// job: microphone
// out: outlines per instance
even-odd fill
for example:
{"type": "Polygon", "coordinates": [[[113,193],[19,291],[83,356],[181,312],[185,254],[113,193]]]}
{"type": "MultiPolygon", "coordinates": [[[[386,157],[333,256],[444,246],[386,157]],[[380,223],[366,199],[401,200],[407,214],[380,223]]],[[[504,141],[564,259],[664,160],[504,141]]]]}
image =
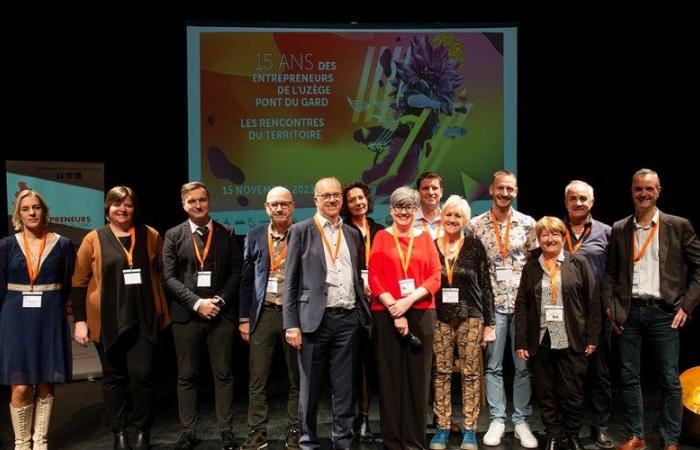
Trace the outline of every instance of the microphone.
{"type": "Polygon", "coordinates": [[[413,346],[414,347],[418,348],[422,346],[422,343],[420,339],[414,335],[409,331],[404,337],[408,340],[409,344],[413,346]]]}

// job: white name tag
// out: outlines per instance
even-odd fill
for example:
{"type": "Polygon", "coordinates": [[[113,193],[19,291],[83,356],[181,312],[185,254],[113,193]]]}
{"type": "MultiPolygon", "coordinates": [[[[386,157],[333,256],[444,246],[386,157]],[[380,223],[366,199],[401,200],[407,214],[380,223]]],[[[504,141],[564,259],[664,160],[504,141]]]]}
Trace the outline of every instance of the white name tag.
{"type": "Polygon", "coordinates": [[[211,287],[211,271],[198,271],[197,274],[197,287],[211,287]]]}
{"type": "Polygon", "coordinates": [[[23,308],[41,308],[42,292],[23,292],[23,308]]]}
{"type": "Polygon", "coordinates": [[[458,303],[459,297],[459,288],[442,288],[442,302],[446,304],[454,304],[458,303]]]}
{"type": "Polygon", "coordinates": [[[414,279],[404,279],[399,281],[400,292],[402,297],[407,297],[405,296],[409,295],[415,291],[415,284],[414,279]]]}
{"type": "Polygon", "coordinates": [[[140,269],[125,269],[123,271],[124,281],[126,285],[137,285],[142,284],[141,277],[141,273],[140,269]]]}
{"type": "Polygon", "coordinates": [[[503,281],[507,282],[512,280],[513,278],[513,273],[512,269],[505,268],[501,267],[496,267],[496,275],[497,281],[503,281]]]}
{"type": "Polygon", "coordinates": [[[545,306],[545,318],[547,322],[562,322],[564,319],[563,307],[559,306],[545,306]]]}
{"type": "Polygon", "coordinates": [[[278,278],[276,277],[269,277],[268,280],[266,291],[267,293],[276,294],[278,293],[278,278]]]}
{"type": "Polygon", "coordinates": [[[364,269],[366,270],[361,270],[361,276],[364,282],[364,285],[368,285],[369,284],[368,279],[368,270],[364,269]]]}
{"type": "Polygon", "coordinates": [[[327,277],[326,281],[329,285],[338,287],[339,285],[340,287],[340,274],[338,269],[334,268],[330,268],[327,273],[327,277]]]}

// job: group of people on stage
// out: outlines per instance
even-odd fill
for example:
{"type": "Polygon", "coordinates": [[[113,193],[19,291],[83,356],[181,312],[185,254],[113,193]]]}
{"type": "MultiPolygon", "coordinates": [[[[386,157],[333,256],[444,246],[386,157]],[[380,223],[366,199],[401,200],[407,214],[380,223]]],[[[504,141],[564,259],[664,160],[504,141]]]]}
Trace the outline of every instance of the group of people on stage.
{"type": "Polygon", "coordinates": [[[267,446],[268,405],[266,387],[277,344],[283,349],[289,384],[285,446],[289,449],[318,450],[317,415],[325,379],[331,379],[333,448],[350,449],[354,437],[374,439],[369,424],[369,386],[376,377],[380,401],[381,438],[385,449],[446,449],[452,427],[451,382],[455,366],[461,374],[463,428],[461,449],[478,449],[476,434],[481,401],[482,371],[490,419],[482,444],[499,446],[506,428],[506,399],[502,370],[508,339],[515,367],[512,419],[515,437],[525,449],[539,446],[529,426],[532,386],[539,402],[548,450],[583,448],[578,435],[587,421],[594,443],[602,449],[616,446],[606,430],[612,407],[610,363],[611,333],[619,334],[617,355],[628,440],[617,444],[620,450],[645,449],[640,379],[640,343],[643,337],[652,345],[645,354],[655,359],[661,381],[660,435],[665,450],[676,450],[681,426],[681,389],[678,373],[679,330],[700,300],[700,242],[688,220],[660,212],[656,205],[661,189],[659,175],[643,168],[631,177],[634,214],[609,226],[592,218],[593,188],[583,181],[573,181],[564,188],[567,215],[563,220],[548,215],[537,221],[511,207],[519,191],[515,174],[504,170],[496,172],[488,189],[493,201],[490,210],[472,219],[469,202],[454,194],[441,205],[444,185],[438,173],[421,173],[414,188],[400,187],[389,196],[391,226],[383,227],[369,218],[373,205],[369,187],[358,181],[343,187],[336,178],[323,178],[314,185],[315,215],[293,224],[294,200],[288,188],[276,187],[267,192],[265,206],[270,222],[251,229],[241,250],[232,228],[210,219],[210,197],[206,185],[193,181],[182,186],[181,199],[188,220],[166,232],[163,241],[156,230],[139,222],[137,195],[126,185],[108,191],[104,206],[108,224],[86,235],[76,255],[69,240],[47,230],[49,209],[40,193],[26,189],[17,196],[11,221],[18,232],[0,242],[0,384],[11,385],[11,413],[16,449],[45,449],[56,384],[71,378],[70,329],[65,315],[64,302],[72,302],[77,343],[95,343],[103,369],[102,390],[116,449],[149,449],[153,391],[152,362],[160,330],[171,323],[178,366],[177,392],[182,432],[174,448],[184,450],[196,447],[197,403],[200,352],[206,349],[214,380],[216,415],[224,450],[236,447],[232,430],[234,342],[237,333],[250,346],[248,423],[250,430],[240,450],[259,450],[267,446]],[[430,401],[437,430],[428,444],[424,430],[430,401]],[[126,430],[131,424],[137,433],[131,440],[126,430]]]}

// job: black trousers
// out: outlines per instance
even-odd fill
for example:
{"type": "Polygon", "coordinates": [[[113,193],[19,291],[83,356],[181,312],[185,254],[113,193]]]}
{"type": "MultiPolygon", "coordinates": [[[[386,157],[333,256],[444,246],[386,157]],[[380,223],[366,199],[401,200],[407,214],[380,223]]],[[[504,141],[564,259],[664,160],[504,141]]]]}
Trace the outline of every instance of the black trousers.
{"type": "Polygon", "coordinates": [[[562,431],[569,435],[578,435],[584,421],[584,398],[583,387],[587,371],[587,358],[584,353],[578,353],[569,348],[558,350],[551,349],[548,333],[544,338],[534,357],[534,365],[533,370],[535,391],[540,407],[543,426],[548,435],[559,435],[562,431]]]}
{"type": "Polygon", "coordinates": [[[206,322],[202,320],[192,320],[185,324],[173,323],[172,328],[178,365],[178,383],[177,387],[179,410],[182,432],[196,433],[198,384],[200,361],[200,349],[206,346],[214,379],[215,401],[215,407],[219,429],[223,432],[232,430],[234,380],[232,371],[233,357],[233,349],[237,326],[229,320],[223,317],[219,317],[210,322],[206,322]]]}
{"type": "Polygon", "coordinates": [[[106,413],[113,431],[122,430],[128,426],[128,406],[131,399],[133,425],[142,432],[150,429],[152,414],[152,400],[154,388],[152,377],[152,359],[155,345],[140,335],[139,328],[136,327],[120,336],[119,341],[105,352],[101,343],[95,342],[103,370],[102,387],[106,413]]]}
{"type": "Polygon", "coordinates": [[[316,331],[302,334],[302,344],[299,354],[300,385],[299,404],[299,421],[301,434],[299,444],[302,450],[321,449],[321,444],[317,435],[317,422],[318,404],[321,395],[326,367],[329,367],[332,401],[332,437],[333,447],[337,449],[351,448],[352,438],[352,427],[355,415],[354,411],[355,401],[353,378],[357,365],[357,349],[359,330],[359,316],[356,310],[343,313],[325,312],[321,323],[316,331]]]}
{"type": "Polygon", "coordinates": [[[611,328],[609,320],[607,316],[603,315],[601,326],[601,333],[599,337],[599,344],[596,350],[588,359],[588,372],[586,380],[586,395],[588,424],[593,428],[605,430],[611,416],[612,404],[612,387],[610,370],[611,346],[611,328]]]}
{"type": "Polygon", "coordinates": [[[380,405],[381,433],[385,449],[426,449],[426,411],[428,407],[428,400],[433,354],[433,337],[436,321],[435,311],[411,309],[405,314],[409,327],[409,331],[421,340],[422,344],[420,348],[412,347],[406,339],[398,334],[394,326],[394,320],[387,311],[373,311],[375,338],[375,355],[377,363],[380,405]]]}
{"type": "Polygon", "coordinates": [[[267,384],[276,345],[279,341],[286,362],[289,385],[289,390],[287,406],[287,427],[297,427],[299,415],[299,377],[298,352],[286,342],[281,308],[265,305],[254,331],[250,336],[249,381],[249,394],[248,423],[251,428],[261,428],[266,429],[268,420],[267,384]]]}

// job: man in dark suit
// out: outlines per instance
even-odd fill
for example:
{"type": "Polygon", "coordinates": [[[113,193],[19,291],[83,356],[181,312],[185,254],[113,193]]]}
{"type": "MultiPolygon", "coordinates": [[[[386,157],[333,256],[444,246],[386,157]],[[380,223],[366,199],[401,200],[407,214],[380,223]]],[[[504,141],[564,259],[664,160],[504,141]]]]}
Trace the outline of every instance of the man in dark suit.
{"type": "Polygon", "coordinates": [[[182,433],[175,445],[175,450],[190,450],[196,445],[197,397],[200,356],[200,349],[206,344],[214,378],[217,421],[220,429],[223,449],[234,449],[234,437],[232,432],[233,394],[232,352],[236,329],[236,304],[242,260],[241,252],[232,229],[209,218],[210,202],[208,189],[200,181],[184,184],[181,190],[182,204],[188,215],[188,220],[166,232],[163,251],[163,277],[165,287],[172,302],[171,309],[172,327],[178,363],[178,399],[182,433]]]}
{"type": "Polygon", "coordinates": [[[286,343],[282,319],[282,298],[285,282],[287,243],[288,232],[292,222],[294,204],[291,192],[283,187],[275,187],[268,192],[265,205],[266,211],[272,221],[268,224],[263,224],[249,231],[246,240],[240,292],[240,320],[239,329],[243,340],[250,344],[250,369],[248,422],[250,429],[248,437],[242,445],[240,450],[259,450],[267,445],[267,430],[268,412],[266,392],[269,371],[277,343],[280,339],[286,362],[289,382],[286,448],[290,450],[298,449],[299,434],[298,429],[299,373],[296,349],[286,343]]]}
{"type": "Polygon", "coordinates": [[[312,218],[292,226],[289,233],[286,277],[283,306],[283,322],[287,342],[299,351],[300,383],[300,400],[299,417],[301,429],[300,447],[305,450],[317,449],[321,447],[316,432],[318,403],[321,393],[326,364],[330,366],[330,381],[333,394],[332,407],[333,414],[332,437],[334,449],[350,448],[354,416],[354,393],[353,382],[357,361],[356,354],[360,325],[369,330],[371,322],[368,304],[365,299],[361,271],[364,260],[363,241],[358,231],[343,223],[339,216],[342,204],[342,192],[340,182],[334,178],[325,178],[316,182],[313,196],[318,211],[312,218]]]}
{"type": "Polygon", "coordinates": [[[645,447],[643,423],[643,403],[640,385],[640,353],[642,336],[647,337],[650,348],[645,354],[655,356],[664,392],[660,410],[660,432],[665,450],[676,450],[681,429],[682,391],[678,376],[679,331],[697,304],[700,297],[700,243],[690,222],[683,218],[662,213],[655,206],[661,190],[659,176],[650,169],[641,169],[634,174],[632,181],[632,196],[635,208],[635,214],[617,222],[613,226],[602,299],[614,331],[620,335],[618,348],[619,352],[625,420],[630,436],[619,448],[623,450],[641,449],[645,447]]]}

